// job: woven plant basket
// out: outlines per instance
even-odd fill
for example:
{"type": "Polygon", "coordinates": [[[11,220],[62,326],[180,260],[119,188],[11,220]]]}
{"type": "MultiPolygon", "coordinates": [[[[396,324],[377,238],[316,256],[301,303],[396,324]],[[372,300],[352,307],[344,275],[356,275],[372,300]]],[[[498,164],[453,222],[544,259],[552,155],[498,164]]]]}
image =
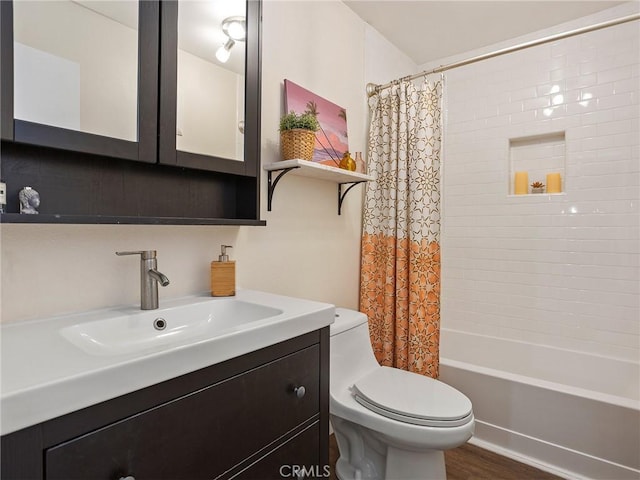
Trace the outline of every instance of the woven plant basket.
{"type": "Polygon", "coordinates": [[[313,157],[315,141],[315,132],[304,129],[293,129],[291,130],[287,130],[280,133],[280,141],[282,158],[283,160],[300,159],[311,161],[313,157]]]}

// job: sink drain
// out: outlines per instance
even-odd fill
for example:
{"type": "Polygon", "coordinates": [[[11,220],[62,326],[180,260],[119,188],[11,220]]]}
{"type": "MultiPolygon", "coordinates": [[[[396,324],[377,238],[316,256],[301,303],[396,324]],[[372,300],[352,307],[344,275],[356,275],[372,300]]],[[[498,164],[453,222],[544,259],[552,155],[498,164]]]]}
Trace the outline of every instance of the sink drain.
{"type": "Polygon", "coordinates": [[[165,319],[159,317],[154,320],[153,325],[155,329],[160,331],[165,329],[167,325],[167,323],[165,320],[165,319]]]}

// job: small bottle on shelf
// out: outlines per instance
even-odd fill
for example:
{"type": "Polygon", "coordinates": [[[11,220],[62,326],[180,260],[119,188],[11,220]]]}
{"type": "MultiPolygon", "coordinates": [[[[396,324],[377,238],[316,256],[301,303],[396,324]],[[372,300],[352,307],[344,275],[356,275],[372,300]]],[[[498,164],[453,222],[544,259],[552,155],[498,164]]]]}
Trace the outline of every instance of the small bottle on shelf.
{"type": "Polygon", "coordinates": [[[361,152],[356,152],[355,154],[356,172],[365,174],[366,172],[366,166],[363,160],[361,152]]]}

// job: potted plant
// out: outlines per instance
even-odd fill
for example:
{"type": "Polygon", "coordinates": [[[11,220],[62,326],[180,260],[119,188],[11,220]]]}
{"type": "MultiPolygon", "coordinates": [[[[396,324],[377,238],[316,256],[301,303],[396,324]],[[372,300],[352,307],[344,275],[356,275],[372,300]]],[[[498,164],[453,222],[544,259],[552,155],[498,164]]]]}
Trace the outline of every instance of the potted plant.
{"type": "Polygon", "coordinates": [[[532,192],[533,193],[544,193],[544,189],[545,185],[541,182],[537,181],[531,184],[532,192]]]}
{"type": "Polygon", "coordinates": [[[312,160],[313,156],[315,141],[315,132],[320,128],[316,115],[308,111],[300,114],[291,111],[281,117],[279,126],[281,150],[283,160],[296,159],[312,160]]]}

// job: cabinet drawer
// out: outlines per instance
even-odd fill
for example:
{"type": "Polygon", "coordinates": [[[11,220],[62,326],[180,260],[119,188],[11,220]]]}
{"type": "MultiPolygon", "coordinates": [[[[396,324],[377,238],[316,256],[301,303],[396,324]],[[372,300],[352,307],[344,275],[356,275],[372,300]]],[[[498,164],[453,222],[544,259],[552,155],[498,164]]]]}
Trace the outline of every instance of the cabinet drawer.
{"type": "Polygon", "coordinates": [[[234,480],[254,480],[259,479],[264,480],[289,478],[295,480],[302,478],[316,478],[329,477],[329,466],[320,465],[319,454],[320,449],[319,444],[320,439],[319,424],[317,422],[308,428],[278,447],[262,459],[236,475],[231,477],[234,480]]]}
{"type": "Polygon", "coordinates": [[[294,428],[302,422],[319,413],[319,386],[320,352],[318,344],[305,349],[128,418],[46,450],[45,463],[46,478],[66,480],[117,479],[131,475],[139,479],[210,479],[224,472],[294,428]],[[300,399],[293,390],[304,385],[305,393],[300,399]]]}

